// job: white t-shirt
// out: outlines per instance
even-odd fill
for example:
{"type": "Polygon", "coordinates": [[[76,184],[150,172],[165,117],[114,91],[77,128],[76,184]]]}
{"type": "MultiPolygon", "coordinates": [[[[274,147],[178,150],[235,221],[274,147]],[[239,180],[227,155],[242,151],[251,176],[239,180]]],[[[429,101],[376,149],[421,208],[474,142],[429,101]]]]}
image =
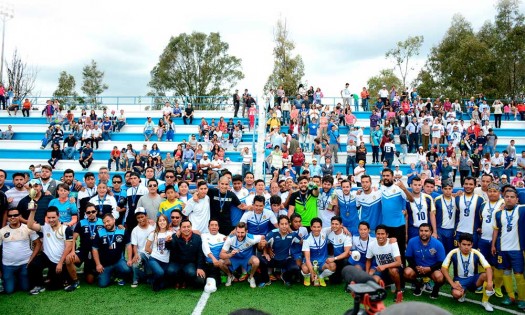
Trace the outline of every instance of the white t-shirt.
{"type": "Polygon", "coordinates": [[[148,235],[147,240],[152,241],[152,250],[151,257],[152,257],[160,261],[165,263],[169,263],[170,251],[166,247],[166,239],[168,235],[172,235],[174,232],[167,230],[169,231],[156,233],[153,232],[148,235]]]}
{"type": "Polygon", "coordinates": [[[41,231],[43,234],[43,251],[52,263],[58,264],[64,252],[65,248],[65,241],[72,241],[72,230],[66,226],[62,224],[55,232],[53,229],[47,222],[41,227],[41,231]]]}
{"type": "Polygon", "coordinates": [[[192,225],[194,230],[198,230],[202,233],[209,233],[208,225],[210,218],[210,200],[208,196],[206,196],[203,198],[198,200],[197,202],[192,198],[188,200],[185,207],[182,212],[186,217],[187,215],[192,225]]]}
{"type": "Polygon", "coordinates": [[[389,264],[395,262],[395,257],[399,257],[400,253],[399,248],[397,242],[391,244],[388,238],[385,245],[381,246],[377,243],[377,240],[371,241],[370,240],[366,255],[367,259],[375,258],[377,265],[384,265],[389,264]]]}
{"type": "Polygon", "coordinates": [[[2,245],[2,264],[8,266],[18,266],[27,264],[32,254],[31,243],[35,240],[39,238],[35,231],[30,230],[25,224],[21,224],[18,228],[14,229],[8,225],[0,229],[0,245],[2,245]]]}
{"type": "Polygon", "coordinates": [[[154,226],[148,224],[148,226],[144,229],[139,226],[137,226],[132,230],[131,237],[131,244],[137,246],[138,251],[141,253],[146,253],[145,250],[146,241],[149,235],[155,230],[154,226]]]}

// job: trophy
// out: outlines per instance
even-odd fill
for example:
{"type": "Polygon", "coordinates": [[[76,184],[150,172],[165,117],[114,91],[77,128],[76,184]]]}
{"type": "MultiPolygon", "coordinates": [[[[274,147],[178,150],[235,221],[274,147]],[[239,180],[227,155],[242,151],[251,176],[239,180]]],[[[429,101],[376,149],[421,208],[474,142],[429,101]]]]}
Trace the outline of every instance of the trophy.
{"type": "Polygon", "coordinates": [[[314,284],[314,286],[318,286],[320,285],[319,278],[319,270],[318,261],[316,260],[315,259],[312,263],[315,277],[314,284]]]}
{"type": "Polygon", "coordinates": [[[28,195],[31,200],[28,204],[28,210],[33,211],[35,211],[37,207],[36,206],[36,202],[35,204],[34,198],[36,197],[37,193],[37,191],[35,189],[31,188],[28,195]]]}

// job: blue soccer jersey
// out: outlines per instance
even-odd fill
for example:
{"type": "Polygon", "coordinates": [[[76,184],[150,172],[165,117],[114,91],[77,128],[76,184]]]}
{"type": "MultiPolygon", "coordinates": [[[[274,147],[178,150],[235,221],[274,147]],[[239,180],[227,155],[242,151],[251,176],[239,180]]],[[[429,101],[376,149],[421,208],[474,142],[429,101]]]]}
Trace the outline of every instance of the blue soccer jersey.
{"type": "Polygon", "coordinates": [[[389,187],[383,185],[380,190],[381,192],[382,212],[382,223],[390,227],[399,227],[405,225],[405,219],[403,211],[405,210],[406,206],[406,201],[407,199],[405,193],[397,185],[393,185],[389,187]]]}
{"type": "Polygon", "coordinates": [[[287,233],[283,236],[278,229],[274,229],[266,235],[266,239],[269,247],[271,247],[275,256],[271,258],[276,260],[281,261],[285,260],[289,258],[291,254],[291,248],[292,244],[299,244],[302,240],[299,236],[297,232],[287,233]]]}
{"type": "Polygon", "coordinates": [[[375,236],[375,229],[381,222],[382,218],[382,214],[381,191],[372,191],[371,193],[367,194],[363,192],[359,195],[356,196],[356,205],[360,210],[360,221],[364,221],[369,223],[370,227],[370,235],[375,236]]]}

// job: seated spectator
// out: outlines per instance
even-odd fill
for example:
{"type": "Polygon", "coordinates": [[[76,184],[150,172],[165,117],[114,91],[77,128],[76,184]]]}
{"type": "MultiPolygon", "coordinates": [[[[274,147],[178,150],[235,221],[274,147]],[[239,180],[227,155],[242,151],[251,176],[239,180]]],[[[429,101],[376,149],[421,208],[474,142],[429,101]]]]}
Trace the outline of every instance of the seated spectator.
{"type": "Polygon", "coordinates": [[[58,162],[58,161],[62,159],[62,152],[58,143],[53,143],[52,146],[51,157],[48,161],[48,162],[53,169],[55,169],[55,167],[58,162]]]}
{"type": "Polygon", "coordinates": [[[113,149],[110,154],[110,158],[108,160],[108,168],[110,172],[111,170],[111,165],[113,162],[115,163],[116,171],[119,171],[119,161],[121,154],[121,152],[116,145],[115,147],[114,145],[113,149]]]}
{"type": "Polygon", "coordinates": [[[63,148],[64,154],[66,155],[67,159],[71,160],[75,158],[76,148],[78,141],[77,139],[72,132],[64,139],[63,148]]]}
{"type": "Polygon", "coordinates": [[[14,115],[16,116],[21,104],[20,103],[20,99],[19,101],[18,97],[15,97],[12,102],[12,103],[8,108],[8,112],[10,117],[11,115],[11,111],[14,111],[14,115]]]}
{"type": "Polygon", "coordinates": [[[87,145],[81,149],[80,154],[79,162],[83,169],[83,170],[87,170],[93,161],[93,151],[91,147],[91,145],[89,142],[85,144],[87,145]]]}
{"type": "Polygon", "coordinates": [[[12,125],[8,125],[8,129],[2,132],[1,133],[1,139],[4,140],[11,140],[14,134],[14,131],[12,129],[12,125]]]}
{"type": "Polygon", "coordinates": [[[29,117],[29,115],[32,105],[28,98],[26,98],[23,104],[22,111],[23,117],[29,117]]]}

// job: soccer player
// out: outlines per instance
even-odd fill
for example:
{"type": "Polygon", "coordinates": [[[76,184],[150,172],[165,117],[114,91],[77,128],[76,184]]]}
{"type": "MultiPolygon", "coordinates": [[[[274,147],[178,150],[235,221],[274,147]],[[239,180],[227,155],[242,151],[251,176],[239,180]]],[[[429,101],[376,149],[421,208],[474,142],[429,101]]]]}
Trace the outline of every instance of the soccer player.
{"type": "MultiPolygon", "coordinates": [[[[131,274],[132,256],[132,248],[129,239],[125,230],[120,228],[115,225],[115,219],[112,214],[106,214],[103,218],[104,228],[97,231],[95,238],[93,242],[92,254],[96,265],[96,269],[99,274],[98,279],[98,283],[99,287],[104,288],[110,284],[111,276],[115,274],[122,278],[126,277],[131,274]],[[127,251],[127,262],[124,258],[124,251],[127,251]]],[[[118,282],[119,285],[125,285],[124,279],[118,282]]]]}
{"type": "Polygon", "coordinates": [[[96,217],[98,212],[95,205],[91,203],[86,203],[86,218],[82,219],[75,227],[73,235],[73,244],[77,244],[77,239],[79,239],[79,247],[68,255],[67,261],[75,263],[79,267],[83,262],[84,266],[83,270],[87,284],[93,284],[96,273],[96,265],[92,256],[92,247],[94,239],[98,230],[103,229],[104,225],[101,218],[96,217]]]}
{"type": "Polygon", "coordinates": [[[326,284],[324,279],[332,275],[336,269],[336,265],[333,261],[329,262],[327,261],[328,257],[328,242],[327,235],[330,231],[330,228],[322,229],[322,220],[319,218],[313,218],[310,223],[311,231],[307,238],[303,242],[302,248],[304,257],[303,263],[301,268],[305,286],[310,286],[312,280],[316,284],[318,279],[319,285],[325,287],[326,284]],[[314,269],[314,264],[318,268],[317,273],[314,269]]]}
{"type": "MultiPolygon", "coordinates": [[[[296,232],[300,239],[304,241],[308,236],[309,232],[306,228],[302,226],[302,217],[297,213],[295,213],[290,216],[290,222],[291,222],[290,226],[292,231],[296,232]]],[[[290,249],[290,253],[292,257],[295,261],[297,266],[301,267],[303,260],[302,244],[293,243],[290,249]]]]}
{"type": "Polygon", "coordinates": [[[20,221],[21,215],[18,209],[11,209],[6,211],[8,220],[8,225],[0,229],[0,244],[2,247],[2,267],[4,283],[4,289],[6,294],[10,294],[14,292],[17,285],[21,291],[28,291],[30,287],[28,272],[28,267],[39,252],[42,246],[42,244],[36,232],[30,229],[20,221]]]}
{"type": "Polygon", "coordinates": [[[504,191],[504,209],[495,212],[494,219],[494,228],[492,240],[492,254],[497,254],[498,269],[503,270],[503,281],[508,295],[502,303],[505,305],[513,304],[516,298],[514,292],[512,278],[512,272],[514,272],[514,276],[516,280],[516,284],[518,291],[518,308],[525,309],[525,292],[524,265],[523,247],[521,246],[523,231],[525,224],[525,207],[518,204],[518,194],[515,189],[509,188],[504,191]]]}
{"type": "Polygon", "coordinates": [[[302,225],[308,229],[310,228],[311,220],[317,217],[317,201],[319,194],[319,190],[317,185],[308,182],[308,178],[304,176],[300,176],[298,179],[299,190],[290,194],[289,198],[285,205],[288,205],[288,216],[291,217],[291,215],[297,212],[302,218],[302,225]]]}
{"type": "Polygon", "coordinates": [[[414,201],[406,203],[407,217],[407,231],[408,239],[409,239],[419,236],[419,226],[424,223],[430,223],[434,232],[436,227],[435,213],[436,209],[433,200],[431,196],[421,191],[422,187],[422,183],[420,177],[414,177],[411,184],[414,201]]]}
{"type": "MultiPolygon", "coordinates": [[[[236,207],[240,210],[246,210],[247,206],[241,203],[236,194],[231,191],[229,186],[230,180],[230,176],[222,176],[219,180],[218,185],[219,189],[213,188],[209,188],[206,195],[209,197],[210,211],[211,217],[218,219],[221,233],[228,234],[233,230],[231,211],[232,207],[236,207]]],[[[208,219],[204,223],[207,230],[208,219]]]]}
{"type": "Polygon", "coordinates": [[[210,219],[208,227],[210,233],[205,233],[201,235],[202,241],[202,250],[206,258],[205,271],[207,278],[207,283],[210,283],[210,278],[213,278],[215,281],[215,290],[217,283],[221,283],[220,271],[222,271],[226,274],[228,273],[228,269],[224,262],[220,257],[220,253],[226,239],[226,236],[220,233],[219,232],[219,222],[215,219],[210,219]]]}
{"type": "MultiPolygon", "coordinates": [[[[131,233],[132,257],[132,267],[133,277],[131,287],[136,288],[141,278],[143,279],[147,276],[144,271],[149,265],[149,255],[146,249],[146,245],[148,238],[153,231],[155,231],[155,227],[149,224],[147,212],[144,208],[138,207],[135,212],[135,216],[137,220],[138,224],[131,233]]],[[[167,219],[165,216],[166,224],[165,228],[167,228],[167,219]]]]}
{"type": "Polygon", "coordinates": [[[430,277],[434,282],[434,286],[430,296],[431,299],[437,299],[440,288],[444,282],[444,278],[441,271],[441,267],[446,255],[443,244],[432,236],[433,232],[431,224],[423,223],[419,227],[419,235],[410,239],[407,246],[406,257],[408,265],[403,272],[405,279],[413,282],[415,286],[413,294],[416,296],[421,296],[422,277],[430,277]]]}
{"type": "Polygon", "coordinates": [[[334,192],[335,196],[332,200],[333,205],[335,208],[333,213],[337,213],[341,217],[343,226],[349,230],[352,235],[357,235],[358,233],[359,215],[356,204],[356,196],[351,191],[351,182],[346,179],[341,182],[341,190],[337,190],[334,192]]]}
{"type": "Polygon", "coordinates": [[[145,186],[141,184],[140,174],[135,172],[131,173],[129,178],[131,186],[127,190],[127,203],[124,209],[120,209],[126,213],[119,216],[123,218],[122,223],[123,225],[125,222],[126,233],[128,233],[128,238],[134,227],[138,225],[135,215],[135,211],[138,206],[138,202],[141,197],[149,194],[148,190],[145,186]]]}
{"type": "Polygon", "coordinates": [[[356,205],[361,211],[361,221],[368,222],[370,235],[375,236],[375,229],[381,222],[382,215],[381,212],[381,191],[372,189],[372,181],[370,175],[362,175],[361,182],[362,192],[358,192],[356,196],[356,205]]]}
{"type": "Polygon", "coordinates": [[[480,252],[472,248],[473,244],[473,237],[469,234],[465,233],[460,235],[459,240],[459,248],[456,248],[449,252],[442,265],[441,270],[443,275],[452,288],[452,297],[460,302],[465,302],[466,290],[476,290],[476,287],[483,286],[483,290],[482,305],[486,311],[492,312],[493,308],[489,301],[489,294],[493,293],[492,272],[491,266],[480,252]],[[449,271],[450,264],[454,265],[454,278],[451,278],[449,271]],[[485,272],[481,273],[478,272],[478,264],[485,268],[485,272]]]}
{"type": "Polygon", "coordinates": [[[207,196],[208,188],[206,181],[200,181],[197,185],[197,192],[193,196],[186,204],[186,205],[182,211],[183,215],[187,216],[191,223],[194,228],[202,233],[208,233],[208,224],[210,217],[210,199],[208,195],[207,196]]]}
{"type": "Polygon", "coordinates": [[[119,216],[119,212],[117,210],[117,204],[116,200],[113,196],[109,195],[109,190],[107,184],[101,182],[97,186],[97,194],[90,199],[89,203],[96,205],[98,212],[97,216],[101,218],[107,213],[111,213],[117,220],[119,216]]]}
{"type": "MultiPolygon", "coordinates": [[[[71,262],[66,261],[66,257],[74,249],[73,238],[73,233],[70,227],[61,224],[59,218],[59,212],[57,208],[53,206],[48,208],[46,212],[46,222],[43,226],[35,222],[34,218],[36,209],[31,209],[27,225],[31,230],[43,233],[43,255],[37,256],[42,260],[40,264],[36,263],[35,266],[41,266],[38,271],[39,279],[34,279],[36,286],[29,292],[34,295],[46,290],[43,286],[42,272],[44,268],[48,267],[48,277],[50,281],[46,289],[54,290],[58,290],[63,288],[65,277],[65,273],[63,273],[63,266],[65,265],[70,276],[74,283],[78,282],[75,265],[71,262]]],[[[69,291],[71,285],[67,285],[65,289],[69,291]]],[[[77,283],[71,291],[78,287],[77,283]]]]}
{"type": "MultiPolygon", "coordinates": [[[[243,179],[241,175],[234,175],[232,179],[233,186],[231,190],[237,197],[241,203],[245,203],[246,199],[250,194],[247,189],[243,187],[243,179]]],[[[237,207],[232,205],[231,210],[231,220],[232,226],[236,226],[240,220],[240,219],[245,212],[237,207]]]]}
{"type": "Polygon", "coordinates": [[[287,216],[288,211],[284,209],[282,204],[282,200],[280,196],[276,195],[274,195],[270,197],[270,202],[271,210],[277,220],[281,215],[283,215],[287,216]]]}
{"type": "Polygon", "coordinates": [[[331,248],[331,250],[333,257],[328,257],[326,261],[328,263],[335,263],[336,267],[335,273],[330,277],[331,283],[341,283],[341,271],[348,263],[347,259],[350,255],[350,250],[352,246],[352,235],[350,234],[348,235],[344,233],[343,228],[343,219],[339,216],[333,216],[331,220],[331,231],[328,235],[329,247],[329,253],[331,248]]]}
{"type": "Polygon", "coordinates": [[[478,248],[478,236],[477,231],[481,226],[481,211],[483,208],[483,198],[473,192],[476,184],[476,178],[468,176],[464,180],[463,188],[464,194],[456,196],[455,201],[458,210],[456,233],[456,247],[459,239],[462,234],[468,234],[472,236],[473,247],[478,248]]]}
{"type": "Polygon", "coordinates": [[[253,211],[246,211],[240,220],[240,222],[246,223],[247,228],[249,234],[256,235],[265,235],[269,232],[274,228],[278,228],[277,221],[272,211],[264,208],[265,201],[264,197],[260,195],[256,195],[253,200],[253,211]]]}
{"type": "Polygon", "coordinates": [[[80,191],[78,192],[77,197],[78,218],[81,219],[85,218],[86,205],[92,197],[96,196],[97,193],[97,189],[95,185],[95,175],[91,172],[85,172],[84,179],[85,187],[82,187],[80,191]]]}
{"type": "Polygon", "coordinates": [[[492,240],[494,232],[494,217],[497,211],[503,209],[504,201],[501,197],[498,184],[494,183],[490,183],[487,187],[487,198],[482,209],[481,216],[481,234],[478,243],[479,251],[481,252],[493,269],[494,287],[495,293],[497,297],[504,297],[501,291],[501,287],[503,282],[503,270],[497,268],[497,262],[496,255],[492,255],[492,240]]]}
{"type": "Polygon", "coordinates": [[[488,188],[489,184],[493,182],[494,180],[493,176],[490,174],[483,173],[481,176],[480,184],[481,183],[480,187],[476,187],[474,190],[474,194],[478,194],[479,195],[483,198],[485,202],[489,199],[488,194],[488,188]]]}
{"type": "Polygon", "coordinates": [[[292,279],[299,276],[299,267],[295,262],[291,255],[291,248],[292,244],[299,244],[302,240],[302,239],[297,232],[290,233],[290,219],[285,215],[280,215],[278,219],[278,229],[274,229],[266,235],[267,245],[264,249],[264,256],[268,263],[268,267],[273,268],[280,268],[282,272],[281,277],[286,286],[291,286],[292,279]]]}
{"type": "Polygon", "coordinates": [[[405,186],[402,181],[398,181],[394,184],[393,170],[385,169],[381,172],[383,180],[383,186],[381,186],[382,218],[382,222],[388,229],[388,236],[397,238],[400,254],[401,252],[401,261],[404,261],[406,242],[406,224],[404,212],[406,208],[406,202],[414,202],[414,199],[412,195],[405,186]]]}
{"type": "Polygon", "coordinates": [[[58,198],[52,199],[48,206],[54,206],[58,208],[59,212],[59,217],[62,224],[65,224],[72,228],[74,227],[78,220],[78,212],[76,203],[69,198],[70,189],[67,184],[62,183],[58,185],[57,194],[58,192],[58,198]]]}
{"type": "Polygon", "coordinates": [[[436,209],[436,222],[438,238],[444,246],[446,254],[454,248],[454,236],[456,225],[457,208],[456,203],[452,194],[453,188],[453,183],[450,181],[445,181],[442,185],[442,189],[443,195],[436,197],[434,201],[436,209]]]}
{"type": "Polygon", "coordinates": [[[322,188],[319,193],[319,196],[317,201],[317,205],[318,215],[323,222],[323,227],[325,228],[331,226],[331,218],[335,215],[337,215],[336,211],[337,209],[333,209],[333,196],[334,192],[332,188],[334,180],[331,175],[327,175],[322,178],[322,188]]]}
{"type": "Polygon", "coordinates": [[[374,242],[376,240],[375,237],[370,236],[370,227],[369,223],[365,221],[360,221],[358,231],[359,234],[353,234],[352,239],[352,246],[351,250],[352,252],[356,251],[359,252],[359,259],[356,260],[355,257],[351,256],[349,257],[348,262],[352,265],[359,269],[364,270],[366,269],[366,253],[370,242],[374,242]]]}
{"type": "Polygon", "coordinates": [[[376,237],[376,241],[369,244],[366,255],[366,272],[372,275],[378,283],[382,280],[385,283],[394,282],[396,289],[396,295],[395,302],[398,303],[402,301],[401,281],[402,271],[402,262],[399,247],[397,242],[391,243],[388,238],[388,227],[382,224],[377,226],[375,231],[376,237]],[[372,268],[372,259],[374,258],[376,266],[373,270],[372,268]]]}
{"type": "Polygon", "coordinates": [[[266,246],[266,241],[264,240],[264,236],[258,235],[252,235],[247,233],[247,228],[245,223],[239,222],[235,230],[235,234],[228,237],[224,243],[219,257],[224,260],[225,265],[229,267],[227,274],[228,278],[224,286],[230,286],[235,277],[233,276],[232,271],[236,271],[240,266],[245,270],[250,270],[248,281],[251,288],[256,288],[256,283],[254,277],[253,277],[260,263],[258,258],[254,254],[254,245],[258,244],[262,247],[266,246]],[[250,265],[251,269],[248,268],[250,265]]]}

